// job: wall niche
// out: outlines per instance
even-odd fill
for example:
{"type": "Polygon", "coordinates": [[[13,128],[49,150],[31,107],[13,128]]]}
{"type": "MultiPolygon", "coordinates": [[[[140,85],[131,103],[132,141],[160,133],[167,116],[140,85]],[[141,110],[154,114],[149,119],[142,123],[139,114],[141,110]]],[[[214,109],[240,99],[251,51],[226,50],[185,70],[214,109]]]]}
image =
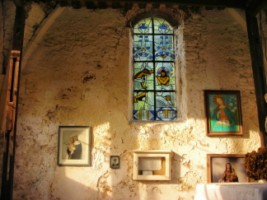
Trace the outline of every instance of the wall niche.
{"type": "Polygon", "coordinates": [[[133,163],[134,161],[133,170],[133,179],[136,180],[171,180],[171,156],[172,152],[170,151],[163,151],[151,150],[149,151],[134,151],[133,154],[133,163]]]}

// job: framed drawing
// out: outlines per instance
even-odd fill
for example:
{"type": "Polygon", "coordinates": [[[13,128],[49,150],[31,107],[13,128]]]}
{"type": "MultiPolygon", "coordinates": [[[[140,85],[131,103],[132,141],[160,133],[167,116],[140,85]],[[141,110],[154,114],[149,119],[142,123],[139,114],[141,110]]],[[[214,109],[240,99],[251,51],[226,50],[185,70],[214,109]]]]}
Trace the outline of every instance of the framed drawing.
{"type": "Polygon", "coordinates": [[[91,140],[90,127],[86,126],[60,126],[59,128],[58,139],[58,165],[61,166],[89,166],[90,164],[90,142],[91,140]]]}
{"type": "Polygon", "coordinates": [[[248,178],[245,170],[244,163],[244,159],[245,155],[243,154],[208,154],[207,157],[207,172],[208,182],[212,183],[217,182],[248,182],[248,178]]]}
{"type": "Polygon", "coordinates": [[[242,122],[241,107],[240,92],[238,91],[205,90],[204,92],[205,102],[205,107],[207,122],[207,135],[210,136],[237,135],[242,135],[242,122]]]}

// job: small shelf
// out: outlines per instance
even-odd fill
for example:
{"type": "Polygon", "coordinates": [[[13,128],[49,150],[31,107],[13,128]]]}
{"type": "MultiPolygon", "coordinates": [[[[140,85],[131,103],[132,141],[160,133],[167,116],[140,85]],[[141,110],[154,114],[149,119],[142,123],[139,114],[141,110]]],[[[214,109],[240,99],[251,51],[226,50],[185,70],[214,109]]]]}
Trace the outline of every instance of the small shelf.
{"type": "Polygon", "coordinates": [[[133,179],[136,180],[171,180],[171,156],[172,152],[170,151],[151,150],[149,151],[134,151],[133,154],[133,163],[134,161],[133,170],[133,179]]]}

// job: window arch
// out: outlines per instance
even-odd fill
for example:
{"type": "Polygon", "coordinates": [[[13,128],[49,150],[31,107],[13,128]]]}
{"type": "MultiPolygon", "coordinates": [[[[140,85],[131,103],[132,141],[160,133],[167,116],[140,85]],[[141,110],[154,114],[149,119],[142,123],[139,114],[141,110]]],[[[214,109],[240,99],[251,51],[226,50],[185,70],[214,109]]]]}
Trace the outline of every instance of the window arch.
{"type": "Polygon", "coordinates": [[[174,29],[167,21],[161,18],[153,17],[143,19],[136,23],[133,29],[133,97],[133,120],[152,121],[171,121],[177,119],[176,78],[174,35],[174,29]]]}

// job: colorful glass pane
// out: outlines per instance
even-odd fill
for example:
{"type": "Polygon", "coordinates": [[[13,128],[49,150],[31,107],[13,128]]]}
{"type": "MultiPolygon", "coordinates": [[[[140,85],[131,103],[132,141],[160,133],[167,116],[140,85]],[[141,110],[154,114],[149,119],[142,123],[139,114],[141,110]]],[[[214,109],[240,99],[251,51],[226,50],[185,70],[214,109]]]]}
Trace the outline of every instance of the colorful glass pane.
{"type": "Polygon", "coordinates": [[[154,33],[157,34],[173,34],[173,29],[170,24],[166,21],[162,19],[159,18],[155,18],[154,21],[154,33]]]}
{"type": "Polygon", "coordinates": [[[157,120],[171,120],[176,119],[177,115],[176,106],[176,93],[174,92],[163,91],[161,92],[157,92],[156,95],[156,106],[157,120]]]}
{"type": "Polygon", "coordinates": [[[153,33],[152,26],[152,19],[150,18],[146,18],[148,19],[144,19],[140,21],[134,26],[134,30],[133,30],[135,34],[149,34],[153,33]]]}
{"type": "Polygon", "coordinates": [[[134,101],[133,116],[134,120],[155,120],[154,107],[154,92],[150,92],[142,91],[140,92],[134,92],[134,101]]]}
{"type": "Polygon", "coordinates": [[[135,63],[134,66],[134,90],[153,90],[154,88],[154,74],[153,63],[146,63],[140,62],[142,63],[135,63]]]}
{"type": "Polygon", "coordinates": [[[134,53],[133,51],[134,56],[134,60],[137,61],[152,61],[153,59],[153,43],[152,36],[148,35],[134,35],[134,53]]]}
{"type": "Polygon", "coordinates": [[[175,55],[174,56],[173,40],[173,36],[165,35],[155,35],[154,39],[155,47],[155,60],[158,61],[174,61],[175,55]]]}
{"type": "Polygon", "coordinates": [[[174,108],[161,108],[156,111],[157,116],[156,119],[158,121],[171,121],[176,119],[177,117],[177,113],[176,108],[172,107],[174,108]]]}
{"type": "Polygon", "coordinates": [[[176,101],[175,72],[174,58],[175,58],[173,38],[173,29],[167,21],[158,18],[145,19],[137,23],[134,28],[133,55],[134,62],[133,69],[133,120],[166,121],[174,120],[177,118],[176,101]]]}
{"type": "Polygon", "coordinates": [[[155,71],[156,83],[156,89],[159,90],[175,90],[175,70],[174,63],[167,63],[163,62],[165,63],[156,63],[155,71]]]}

